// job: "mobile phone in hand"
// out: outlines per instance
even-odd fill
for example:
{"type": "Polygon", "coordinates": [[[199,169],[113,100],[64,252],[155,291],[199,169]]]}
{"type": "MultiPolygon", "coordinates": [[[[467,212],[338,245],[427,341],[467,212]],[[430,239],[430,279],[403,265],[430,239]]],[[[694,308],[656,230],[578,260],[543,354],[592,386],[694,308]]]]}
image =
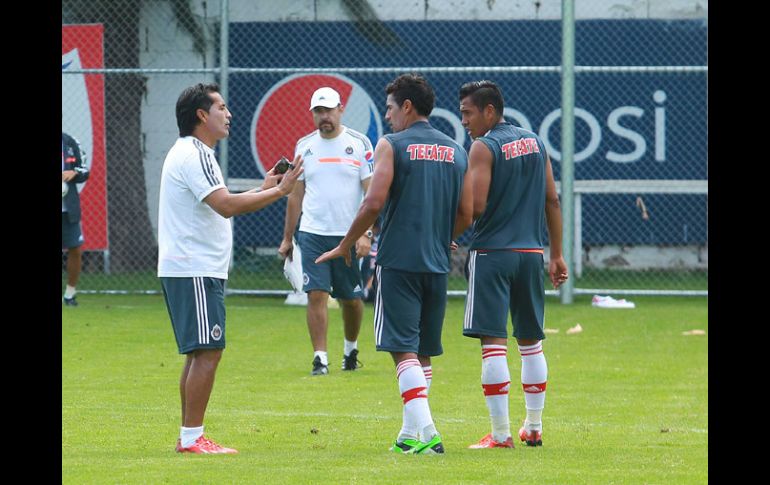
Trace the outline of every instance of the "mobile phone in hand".
{"type": "Polygon", "coordinates": [[[277,174],[282,174],[289,170],[294,169],[294,165],[285,157],[281,157],[281,159],[275,164],[274,171],[277,174]]]}

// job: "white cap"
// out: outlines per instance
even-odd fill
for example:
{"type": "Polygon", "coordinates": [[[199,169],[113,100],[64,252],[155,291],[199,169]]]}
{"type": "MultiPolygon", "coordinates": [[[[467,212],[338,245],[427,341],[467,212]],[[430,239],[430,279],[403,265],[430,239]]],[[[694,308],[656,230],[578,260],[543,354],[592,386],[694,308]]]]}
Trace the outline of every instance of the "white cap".
{"type": "Polygon", "coordinates": [[[334,108],[341,104],[340,96],[337,91],[329,87],[323,87],[316,90],[311,97],[310,110],[318,106],[321,106],[329,108],[334,108]]]}

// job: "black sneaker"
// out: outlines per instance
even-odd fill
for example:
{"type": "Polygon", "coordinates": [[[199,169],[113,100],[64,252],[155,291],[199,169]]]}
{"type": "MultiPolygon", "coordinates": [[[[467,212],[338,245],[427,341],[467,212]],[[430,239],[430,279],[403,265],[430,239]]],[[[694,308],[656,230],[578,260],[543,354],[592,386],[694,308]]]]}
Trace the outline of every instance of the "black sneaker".
{"type": "Polygon", "coordinates": [[[76,301],[76,296],[74,296],[71,298],[64,297],[63,300],[64,305],[69,306],[78,306],[77,299],[76,301]]]}
{"type": "Polygon", "coordinates": [[[316,356],[312,363],[313,367],[311,375],[324,375],[328,374],[328,366],[321,363],[320,357],[316,356]]]}
{"type": "Polygon", "coordinates": [[[357,358],[358,353],[359,353],[358,349],[354,349],[349,353],[351,354],[343,356],[342,371],[348,370],[352,371],[358,368],[363,367],[363,365],[357,358]]]}

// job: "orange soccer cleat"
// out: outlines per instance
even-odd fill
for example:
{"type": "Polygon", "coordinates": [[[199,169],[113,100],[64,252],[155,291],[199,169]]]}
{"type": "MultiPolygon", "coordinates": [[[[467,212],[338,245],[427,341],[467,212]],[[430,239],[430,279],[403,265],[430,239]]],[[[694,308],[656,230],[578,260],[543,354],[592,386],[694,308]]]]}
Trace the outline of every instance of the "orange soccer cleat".
{"type": "Polygon", "coordinates": [[[542,446],[542,432],[534,430],[527,430],[526,427],[522,426],[519,431],[519,437],[521,441],[525,442],[527,446],[542,446]]]}
{"type": "Polygon", "coordinates": [[[180,453],[211,454],[236,454],[239,452],[234,449],[223,447],[201,435],[192,445],[186,448],[181,447],[181,441],[178,441],[176,451],[180,453]]]}
{"type": "Polygon", "coordinates": [[[478,443],[468,446],[472,449],[493,448],[514,448],[512,437],[509,436],[504,442],[499,442],[494,440],[491,433],[484,436],[478,443]]]}

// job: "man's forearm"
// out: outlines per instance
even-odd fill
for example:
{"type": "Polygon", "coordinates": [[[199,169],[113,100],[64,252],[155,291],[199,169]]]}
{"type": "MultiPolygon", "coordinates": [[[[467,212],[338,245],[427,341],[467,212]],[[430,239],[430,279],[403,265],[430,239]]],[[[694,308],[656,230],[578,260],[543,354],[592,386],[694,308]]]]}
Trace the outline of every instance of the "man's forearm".
{"type": "Polygon", "coordinates": [[[551,257],[562,257],[562,221],[561,210],[559,204],[554,205],[546,204],[546,218],[548,229],[549,244],[551,257]]]}
{"type": "Polygon", "coordinates": [[[283,235],[285,240],[291,240],[294,234],[301,209],[300,204],[294,197],[290,196],[287,205],[283,235]]]}

